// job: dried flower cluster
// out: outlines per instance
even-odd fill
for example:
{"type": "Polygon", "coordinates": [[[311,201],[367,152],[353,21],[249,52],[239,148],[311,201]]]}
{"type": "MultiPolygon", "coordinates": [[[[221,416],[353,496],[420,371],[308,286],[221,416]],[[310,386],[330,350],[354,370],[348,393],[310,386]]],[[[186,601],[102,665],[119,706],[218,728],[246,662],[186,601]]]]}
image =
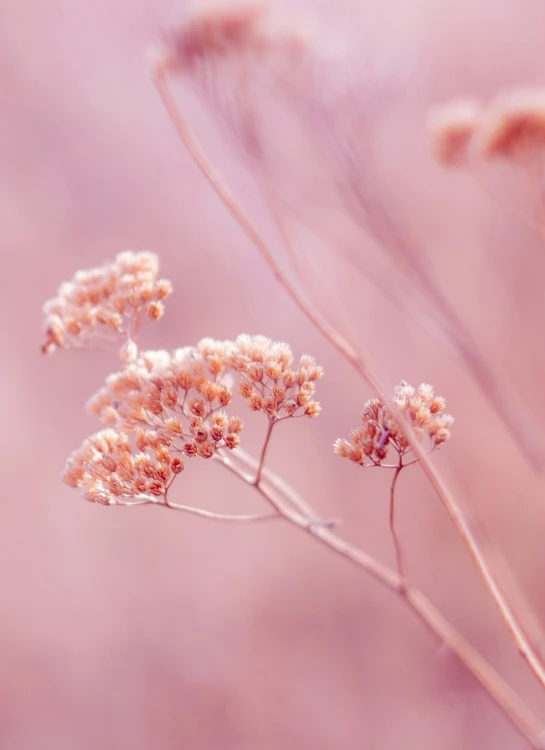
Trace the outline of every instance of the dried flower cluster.
{"type": "Polygon", "coordinates": [[[229,367],[240,375],[239,392],[246,401],[251,410],[264,412],[271,418],[279,419],[296,416],[316,417],[322,408],[313,398],[315,390],[315,381],[322,377],[323,371],[309,355],[302,355],[296,368],[292,370],[293,355],[287,344],[275,343],[263,336],[252,337],[243,335],[237,338],[234,346],[229,348],[226,354],[226,360],[229,367]]]}
{"type": "MultiPolygon", "coordinates": [[[[164,496],[173,479],[185,468],[181,456],[173,454],[172,442],[167,434],[164,439],[156,434],[153,440],[155,450],[136,450],[127,434],[107,428],[89,437],[78,450],[72,453],[62,479],[70,486],[83,489],[85,499],[107,505],[115,504],[122,498],[136,498],[146,495],[154,497],[164,496]]],[[[152,447],[147,439],[144,446],[152,447]]]]}
{"type": "Polygon", "coordinates": [[[184,468],[184,458],[211,458],[222,449],[231,450],[239,445],[243,422],[239,417],[227,414],[225,410],[231,403],[233,381],[238,380],[239,390],[252,410],[265,412],[271,420],[303,415],[316,416],[321,408],[313,399],[316,381],[323,373],[310,356],[302,357],[296,369],[290,369],[294,357],[288,346],[260,336],[239,336],[236,341],[221,342],[206,338],[196,346],[172,351],[149,351],[138,354],[136,338],[144,317],[160,319],[162,311],[162,300],[171,293],[170,281],[157,280],[158,262],[154,254],[123,252],[112,263],[93,270],[77,272],[72,281],[61,285],[57,297],[45,305],[47,340],[42,349],[48,353],[61,346],[100,346],[107,337],[102,329],[127,337],[123,351],[127,363],[122,370],[109,376],[105,384],[88,402],[88,410],[107,427],[86,440],[70,457],[63,478],[70,486],[82,488],[87,499],[105,504],[115,504],[120,498],[165,497],[172,481],[184,468]]]}
{"type": "MultiPolygon", "coordinates": [[[[335,442],[334,449],[335,453],[363,466],[380,466],[387,456],[390,446],[396,451],[400,459],[411,450],[408,442],[398,421],[381,399],[373,399],[366,402],[361,417],[362,425],[350,433],[350,440],[340,439],[335,442]]],[[[418,440],[428,440],[430,451],[436,448],[450,438],[450,428],[454,420],[451,416],[444,413],[445,403],[443,398],[435,395],[432,386],[423,383],[416,389],[403,381],[395,388],[394,399],[418,440]]]]}
{"type": "Polygon", "coordinates": [[[56,297],[46,302],[44,306],[46,338],[42,348],[43,353],[52,353],[56,348],[82,347],[107,345],[124,338],[125,344],[121,351],[122,357],[128,361],[136,357],[138,333],[145,319],[159,320],[164,312],[163,301],[173,290],[168,280],[158,280],[158,259],[153,253],[125,251],[117,255],[114,262],[90,270],[78,271],[70,282],[61,283],[56,297]]]}
{"type": "MultiPolygon", "coordinates": [[[[310,356],[302,357],[296,369],[291,369],[293,354],[288,346],[263,337],[242,335],[234,341],[219,342],[206,337],[196,346],[171,351],[145,351],[119,371],[109,376],[104,386],[88,401],[87,409],[107,427],[86,440],[70,457],[64,475],[65,482],[71,486],[82,488],[86,499],[108,505],[114,504],[122,498],[165,497],[172,481],[184,468],[184,458],[211,458],[222,449],[231,450],[239,445],[243,422],[238,416],[230,415],[224,410],[231,404],[233,382],[238,379],[238,388],[252,411],[264,411],[272,421],[297,416],[316,416],[321,408],[313,399],[316,381],[323,373],[310,356]]],[[[116,278],[120,268],[127,269],[129,259],[119,255],[115,265],[106,266],[108,276],[116,278]]],[[[87,310],[88,296],[72,297],[71,316],[82,315],[76,303],[79,298],[83,309],[87,310]]],[[[110,302],[118,296],[103,294],[101,299],[110,302]]]]}
{"type": "Polygon", "coordinates": [[[502,158],[516,160],[545,148],[545,89],[520,88],[501,93],[486,107],[480,107],[476,102],[468,100],[455,100],[431,111],[429,121],[434,151],[438,159],[444,164],[455,165],[462,163],[468,156],[472,147],[482,157],[486,159],[502,158]]]}
{"type": "Polygon", "coordinates": [[[162,48],[157,53],[155,63],[162,71],[185,71],[211,61],[248,55],[254,60],[274,52],[279,52],[288,57],[304,48],[305,41],[304,30],[298,28],[284,29],[275,29],[272,23],[267,5],[261,0],[240,0],[236,2],[225,2],[225,0],[209,0],[194,5],[185,22],[171,29],[165,36],[162,48]]]}
{"type": "Polygon", "coordinates": [[[69,485],[83,488],[87,499],[113,505],[118,496],[133,497],[148,494],[158,497],[166,494],[169,484],[184,468],[183,458],[211,458],[222,448],[231,450],[239,444],[243,422],[239,417],[228,415],[224,410],[232,399],[225,367],[212,353],[216,345],[221,349],[223,344],[206,339],[197,347],[188,347],[170,353],[166,351],[145,352],[134,362],[127,365],[123,370],[108,377],[105,386],[88,401],[88,410],[109,427],[85,441],[82,447],[70,457],[64,478],[69,485]]]}

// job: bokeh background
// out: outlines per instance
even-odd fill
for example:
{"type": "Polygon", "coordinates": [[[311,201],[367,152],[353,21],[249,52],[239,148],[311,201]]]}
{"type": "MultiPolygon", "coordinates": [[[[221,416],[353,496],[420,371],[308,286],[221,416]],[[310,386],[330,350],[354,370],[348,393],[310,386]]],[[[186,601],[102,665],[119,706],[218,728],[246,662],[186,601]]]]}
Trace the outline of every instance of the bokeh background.
{"type": "MultiPolygon", "coordinates": [[[[210,523],[158,508],[104,508],[85,503],[59,481],[65,458],[96,426],[82,405],[117,363],[105,354],[59,352],[52,358],[41,357],[41,306],[62,280],[127,248],[155,250],[175,288],[163,322],[146,330],[144,343],[154,348],[188,345],[205,335],[227,339],[242,331],[288,341],[296,353],[311,352],[327,371],[318,391],[324,410],[319,420],[284,425],[272,444],[269,463],[325,514],[344,518],[342,532],[376,556],[394,563],[387,525],[387,477],[351,466],[332,455],[332,442],[356,425],[363,402],[373,395],[286,297],[179,145],[146,72],[145,50],[182,8],[164,0],[116,0],[78,3],[67,0],[3,0],[0,6],[0,195],[2,362],[0,370],[2,510],[0,529],[0,747],[12,750],[165,750],[185,748],[204,750],[471,748],[522,749],[524,743],[465,669],[429,636],[391,593],[295,530],[277,524],[239,527],[210,523]]],[[[530,432],[538,455],[545,456],[543,329],[544,246],[537,235],[499,207],[468,173],[444,171],[432,162],[424,129],[428,106],[457,95],[492,96],[500,87],[543,82],[545,63],[542,44],[545,10],[540,2],[434,0],[371,2],[345,0],[296,3],[276,4],[287,19],[299,9],[325,28],[336,60],[356,52],[372,67],[362,86],[384,87],[388,104],[371,109],[370,175],[407,227],[433,278],[477,342],[503,393],[530,432]]],[[[287,117],[271,136],[271,154],[289,153],[275,183],[300,205],[295,235],[311,274],[313,296],[344,319],[390,388],[401,379],[432,382],[457,419],[452,439],[436,462],[489,543],[509,597],[534,613],[532,635],[540,645],[545,608],[543,474],[529,464],[434,320],[433,308],[410,286],[389,296],[393,270],[340,210],[322,182],[313,183],[312,201],[302,197],[317,164],[304,149],[296,154],[287,117]]],[[[399,519],[412,578],[543,717],[545,698],[518,656],[441,504],[417,467],[401,475],[399,519]]],[[[175,89],[212,152],[274,242],[278,241],[257,197],[251,175],[222,128],[208,118],[183,86],[175,89]]],[[[258,499],[215,465],[191,465],[176,487],[180,501],[235,512],[258,508],[258,499]]],[[[533,199],[515,171],[486,167],[483,182],[525,204],[533,199]]],[[[264,424],[249,414],[246,447],[257,446],[264,424]]],[[[325,76],[324,95],[336,82],[325,76]]]]}

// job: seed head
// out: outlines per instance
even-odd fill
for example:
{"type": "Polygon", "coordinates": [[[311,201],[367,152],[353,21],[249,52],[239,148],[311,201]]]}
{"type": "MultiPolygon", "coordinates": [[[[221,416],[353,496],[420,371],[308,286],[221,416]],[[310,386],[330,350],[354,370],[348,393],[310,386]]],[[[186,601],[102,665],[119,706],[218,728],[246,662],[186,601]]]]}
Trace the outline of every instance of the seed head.
{"type": "Polygon", "coordinates": [[[225,360],[228,366],[241,376],[238,391],[252,411],[261,411],[273,418],[282,411],[288,416],[299,415],[316,416],[320,410],[317,403],[312,400],[315,389],[314,383],[322,376],[323,371],[308,354],[302,356],[296,369],[291,369],[293,355],[289,346],[284,343],[274,342],[266,337],[242,335],[227,349],[225,360]]]}
{"type": "MultiPolygon", "coordinates": [[[[361,426],[353,430],[350,435],[350,440],[340,439],[334,443],[334,452],[362,466],[379,465],[385,460],[390,447],[401,457],[410,451],[410,446],[398,421],[381,399],[371,399],[365,403],[361,418],[361,426]]],[[[443,398],[435,396],[432,385],[422,383],[417,389],[403,381],[395,388],[393,398],[418,440],[426,440],[431,451],[450,438],[450,428],[454,420],[451,416],[443,413],[445,402],[443,398]]]]}
{"type": "Polygon", "coordinates": [[[57,296],[44,304],[46,338],[42,348],[43,353],[51,353],[57,348],[81,347],[102,348],[106,345],[115,345],[116,341],[123,340],[120,355],[124,362],[133,361],[137,355],[136,341],[139,331],[141,312],[146,309],[152,319],[159,320],[163,311],[163,303],[158,301],[166,298],[172,290],[168,281],[157,281],[158,259],[153,253],[127,251],[118,254],[114,262],[86,271],[78,271],[70,282],[63,282],[58,289],[57,296]]]}

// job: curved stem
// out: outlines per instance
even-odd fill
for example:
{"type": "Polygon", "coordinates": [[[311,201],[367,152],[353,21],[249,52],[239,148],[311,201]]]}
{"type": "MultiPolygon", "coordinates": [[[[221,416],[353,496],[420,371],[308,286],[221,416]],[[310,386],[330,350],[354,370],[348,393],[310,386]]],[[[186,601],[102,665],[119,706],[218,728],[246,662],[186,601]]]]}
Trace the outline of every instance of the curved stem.
{"type": "Polygon", "coordinates": [[[265,242],[231,192],[220,175],[210,164],[193,132],[182,116],[176,104],[168,86],[165,74],[161,69],[155,69],[153,73],[153,80],[165,108],[179,136],[193,159],[208,182],[220,198],[228,210],[260,253],[273,275],[283,286],[296,305],[300,307],[329,341],[336,341],[335,346],[342,351],[349,352],[350,357],[358,358],[357,352],[329,323],[322,318],[318,318],[312,308],[299,294],[277,263],[265,242]]]}
{"type": "Polygon", "coordinates": [[[263,471],[267,451],[274,426],[277,420],[274,418],[269,418],[267,429],[260,456],[257,468],[255,477],[253,481],[254,485],[258,485],[263,471]]]}
{"type": "Polygon", "coordinates": [[[389,526],[394,544],[396,559],[397,570],[401,578],[405,578],[403,552],[400,540],[396,532],[395,525],[395,489],[397,480],[401,471],[404,467],[402,460],[402,454],[399,457],[399,463],[396,468],[394,473],[390,487],[389,521],[389,526]]]}
{"type": "Polygon", "coordinates": [[[165,498],[155,498],[146,495],[136,496],[132,501],[125,501],[118,498],[114,504],[127,507],[146,505],[154,505],[184,512],[211,520],[233,522],[244,522],[249,523],[277,519],[281,518],[281,514],[277,512],[265,514],[228,514],[218,513],[204,509],[173,503],[165,498]]]}
{"type": "Polygon", "coordinates": [[[389,398],[381,382],[368,363],[368,357],[362,358],[345,338],[303,298],[284,272],[267,245],[219,174],[212,167],[193,133],[182,116],[169,89],[164,71],[159,68],[153,71],[153,80],[164,106],[181,140],[206,179],[258,251],[274,276],[284,288],[287,294],[325,337],[354,368],[366,383],[373,388],[396,417],[414,454],[419,461],[422,469],[442,502],[455,526],[458,534],[465,544],[481,577],[497,606],[518,650],[543,687],[545,687],[545,668],[522,628],[515,613],[495,579],[471,526],[457,500],[437,471],[435,467],[423,450],[395,401],[389,398]]]}

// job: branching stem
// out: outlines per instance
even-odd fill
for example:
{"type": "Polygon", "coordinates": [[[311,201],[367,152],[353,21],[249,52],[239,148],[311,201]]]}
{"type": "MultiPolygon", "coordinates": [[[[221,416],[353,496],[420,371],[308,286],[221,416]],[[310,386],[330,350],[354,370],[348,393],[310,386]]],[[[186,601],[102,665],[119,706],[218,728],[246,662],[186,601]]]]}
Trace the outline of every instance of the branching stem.
{"type": "MultiPolygon", "coordinates": [[[[222,456],[221,460],[226,468],[249,485],[254,486],[261,496],[289,523],[305,532],[331,550],[358,566],[399,597],[433,635],[457,657],[496,703],[505,715],[527,740],[534,750],[543,750],[545,746],[545,728],[540,720],[476,649],[450,624],[421,591],[406,582],[397,572],[364,551],[346,541],[333,532],[326,523],[317,520],[317,514],[313,513],[310,517],[299,509],[310,507],[285,481],[269,470],[263,471],[261,480],[255,485],[255,475],[240,469],[230,457],[222,456]]],[[[247,462],[248,469],[257,462],[247,462]]]]}
{"type": "Polygon", "coordinates": [[[389,398],[384,387],[371,367],[367,356],[362,357],[328,320],[311,306],[283,271],[272,252],[224,181],[208,160],[195,136],[183,117],[170,91],[164,71],[157,67],[153,72],[153,80],[165,108],[182,142],[208,182],[260,254],[274,276],[292,300],[334,347],[354,368],[362,378],[380,397],[397,419],[412,450],[421,467],[447,511],[460,537],[465,544],[484,583],[496,604],[520,654],[524,659],[543,687],[545,687],[545,667],[529,640],[515,613],[494,576],[479,542],[465,513],[412,432],[396,402],[389,398]]]}
{"type": "Polygon", "coordinates": [[[282,517],[279,512],[264,514],[225,514],[190,506],[177,504],[172,502],[164,497],[158,498],[146,495],[141,495],[129,500],[117,499],[116,504],[127,507],[146,505],[153,505],[180,511],[201,517],[209,520],[250,523],[278,519],[282,517]]]}

